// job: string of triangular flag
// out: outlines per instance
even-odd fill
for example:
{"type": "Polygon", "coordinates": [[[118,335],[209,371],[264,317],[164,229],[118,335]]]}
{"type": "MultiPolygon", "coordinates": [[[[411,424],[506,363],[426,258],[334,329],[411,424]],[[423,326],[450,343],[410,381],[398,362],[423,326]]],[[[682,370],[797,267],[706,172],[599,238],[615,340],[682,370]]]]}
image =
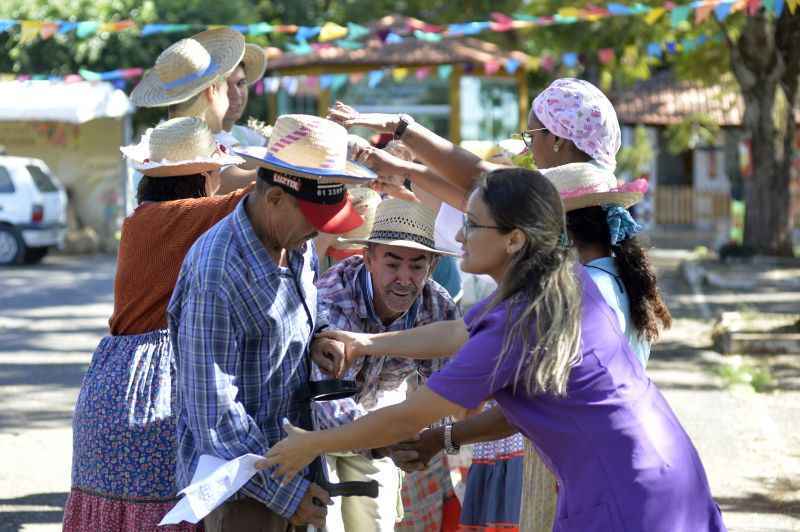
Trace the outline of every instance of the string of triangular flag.
{"type": "MultiPolygon", "coordinates": [[[[406,27],[395,31],[381,30],[378,35],[384,43],[392,44],[411,38],[431,42],[447,37],[476,35],[485,32],[504,32],[560,24],[570,24],[580,21],[595,21],[610,17],[640,15],[651,25],[668,16],[670,24],[675,27],[687,22],[702,23],[713,14],[720,21],[734,13],[743,11],[752,16],[762,7],[779,17],[787,7],[793,15],[800,6],[800,0],[696,0],[682,6],[667,0],[662,6],[650,6],[639,3],[629,4],[609,3],[604,6],[563,7],[551,15],[537,15],[492,13],[490,20],[460,23],[438,26],[413,18],[407,18],[406,27]]],[[[58,35],[73,35],[81,40],[99,34],[127,31],[136,32],[143,37],[161,34],[183,33],[225,26],[213,25],[153,23],[139,25],[132,20],[109,22],[90,21],[34,20],[1,19],[0,32],[18,31],[20,43],[28,44],[39,39],[45,40],[58,35]]],[[[294,35],[296,42],[286,44],[287,50],[294,53],[309,53],[320,46],[337,46],[353,49],[364,48],[366,38],[374,35],[370,29],[357,23],[349,22],[344,26],[331,21],[318,26],[261,23],[227,25],[246,35],[259,36],[274,34],[294,35]]]]}

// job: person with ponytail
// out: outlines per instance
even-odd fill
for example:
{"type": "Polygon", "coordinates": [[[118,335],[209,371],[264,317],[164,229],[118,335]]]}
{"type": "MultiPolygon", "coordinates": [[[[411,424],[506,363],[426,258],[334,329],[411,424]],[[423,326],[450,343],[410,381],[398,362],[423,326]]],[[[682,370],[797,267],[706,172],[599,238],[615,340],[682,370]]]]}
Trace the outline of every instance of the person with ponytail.
{"type": "Polygon", "coordinates": [[[288,482],[320,453],[384,447],[414,436],[422,427],[447,416],[462,416],[493,398],[509,422],[536,446],[558,477],[561,486],[554,532],[610,532],[626,530],[715,532],[726,530],[719,509],[711,496],[705,471],[693,444],[657,387],[649,380],[618,326],[616,317],[568,243],[566,219],[559,192],[541,173],[522,169],[502,169],[487,174],[470,195],[458,240],[463,246],[463,271],[491,275],[498,284],[497,292],[471,309],[463,320],[440,322],[409,330],[374,335],[325,330],[319,335],[343,342],[349,359],[365,356],[398,356],[418,359],[455,356],[402,403],[367,414],[351,424],[325,431],[304,431],[284,422],[287,437],[276,445],[255,465],[288,482]]]}

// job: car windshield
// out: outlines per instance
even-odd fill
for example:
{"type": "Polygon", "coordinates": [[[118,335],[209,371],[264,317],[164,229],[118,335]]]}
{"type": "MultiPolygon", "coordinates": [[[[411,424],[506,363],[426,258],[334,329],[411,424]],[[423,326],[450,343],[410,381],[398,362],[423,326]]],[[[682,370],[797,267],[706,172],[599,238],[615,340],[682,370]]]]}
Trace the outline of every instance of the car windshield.
{"type": "Polygon", "coordinates": [[[59,190],[50,177],[38,167],[33,165],[27,165],[26,168],[28,169],[37,189],[43,193],[52,192],[56,192],[59,190]]]}
{"type": "Polygon", "coordinates": [[[4,167],[0,165],[0,194],[5,194],[14,193],[15,189],[8,170],[4,167]]]}

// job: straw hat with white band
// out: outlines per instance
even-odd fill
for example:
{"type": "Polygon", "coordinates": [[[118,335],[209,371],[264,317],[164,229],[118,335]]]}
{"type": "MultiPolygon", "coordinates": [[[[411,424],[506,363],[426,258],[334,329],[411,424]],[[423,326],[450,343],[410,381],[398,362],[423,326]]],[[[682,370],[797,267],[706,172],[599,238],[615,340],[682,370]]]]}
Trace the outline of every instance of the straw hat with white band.
{"type": "Polygon", "coordinates": [[[224,146],[218,145],[206,123],[202,119],[194,117],[182,117],[166,121],[151,130],[148,135],[143,137],[139,144],[121,147],[120,149],[126,158],[130,159],[134,168],[146,176],[155,177],[172,177],[196,174],[216,170],[224,166],[241,164],[245,161],[239,157],[227,153],[224,146]]]}
{"type": "Polygon", "coordinates": [[[376,210],[382,201],[380,194],[370,188],[362,187],[353,187],[348,189],[353,207],[363,220],[362,224],[356,228],[340,236],[338,240],[334,242],[333,248],[344,251],[357,250],[363,248],[365,244],[345,242],[342,241],[351,239],[360,240],[368,238],[371,232],[375,219],[376,210]]]}
{"type": "Polygon", "coordinates": [[[138,107],[161,107],[180,103],[188,100],[210,86],[217,80],[228,76],[243,59],[245,52],[245,43],[243,34],[228,28],[220,28],[205,31],[174,43],[160,54],[153,68],[147,71],[140,82],[131,93],[131,101],[138,107]]]}
{"type": "Polygon", "coordinates": [[[646,180],[640,179],[618,186],[617,180],[614,174],[592,163],[571,163],[539,171],[549,179],[558,191],[562,199],[566,212],[588,207],[608,205],[620,205],[627,208],[641,201],[648,185],[646,180]]]}
{"type": "Polygon", "coordinates": [[[347,159],[348,149],[348,134],[344,127],[332,121],[311,115],[281,115],[276,121],[267,147],[246,147],[235,150],[237,154],[245,158],[251,166],[260,166],[277,172],[327,182],[366,184],[375,180],[377,174],[364,166],[347,159]]]}
{"type": "Polygon", "coordinates": [[[434,230],[436,215],[432,210],[417,202],[411,202],[393,198],[384,200],[378,205],[371,231],[367,238],[340,238],[339,242],[365,245],[376,244],[416,249],[437,254],[455,256],[456,254],[436,248],[434,238],[434,230]]]}
{"type": "Polygon", "coordinates": [[[264,76],[267,65],[267,59],[265,50],[256,44],[246,43],[244,56],[241,62],[244,63],[245,76],[247,85],[251,86],[264,76]]]}

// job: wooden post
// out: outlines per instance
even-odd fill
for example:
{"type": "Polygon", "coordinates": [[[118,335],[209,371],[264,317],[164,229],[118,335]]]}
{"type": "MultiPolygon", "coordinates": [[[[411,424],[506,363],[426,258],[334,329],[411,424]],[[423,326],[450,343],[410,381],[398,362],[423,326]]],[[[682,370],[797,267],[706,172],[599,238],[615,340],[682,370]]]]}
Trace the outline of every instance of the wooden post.
{"type": "Polygon", "coordinates": [[[326,90],[320,89],[318,100],[318,116],[324,117],[326,116],[331,105],[331,90],[326,90]]]}
{"type": "Polygon", "coordinates": [[[450,109],[450,141],[454,144],[458,145],[461,141],[461,131],[460,84],[463,68],[461,65],[454,65],[449,77],[450,85],[449,97],[450,109]]]}
{"type": "Polygon", "coordinates": [[[266,116],[267,124],[274,125],[278,115],[278,96],[277,92],[268,92],[266,100],[267,109],[266,116]]]}
{"type": "Polygon", "coordinates": [[[516,73],[518,95],[519,117],[519,130],[522,131],[527,129],[527,122],[529,110],[528,106],[530,103],[526,71],[524,68],[520,68],[516,73]]]}

